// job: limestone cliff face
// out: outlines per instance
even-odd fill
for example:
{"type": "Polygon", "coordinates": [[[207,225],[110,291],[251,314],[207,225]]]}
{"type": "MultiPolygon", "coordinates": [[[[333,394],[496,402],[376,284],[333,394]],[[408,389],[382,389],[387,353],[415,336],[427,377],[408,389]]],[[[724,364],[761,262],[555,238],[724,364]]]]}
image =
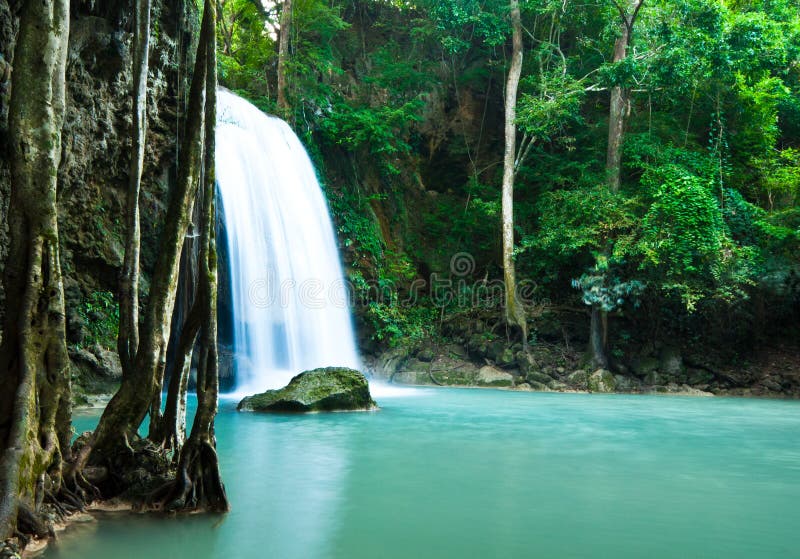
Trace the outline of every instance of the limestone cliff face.
{"type": "MultiPolygon", "coordinates": [[[[87,297],[96,292],[115,292],[123,254],[123,208],[130,154],[131,102],[131,1],[72,1],[67,76],[67,109],[62,137],[63,153],[59,175],[59,222],[68,319],[68,336],[73,343],[81,341],[87,320],[86,312],[79,312],[87,297]]],[[[175,175],[176,150],[184,87],[187,80],[186,63],[197,19],[192,2],[153,0],[148,107],[148,132],[141,200],[143,265],[146,274],[153,262],[159,230],[165,207],[165,195],[175,175]]],[[[0,0],[0,171],[0,267],[4,258],[8,240],[5,228],[9,189],[7,151],[7,111],[10,86],[2,81],[4,67],[13,67],[13,48],[17,24],[12,0],[0,0]]]]}

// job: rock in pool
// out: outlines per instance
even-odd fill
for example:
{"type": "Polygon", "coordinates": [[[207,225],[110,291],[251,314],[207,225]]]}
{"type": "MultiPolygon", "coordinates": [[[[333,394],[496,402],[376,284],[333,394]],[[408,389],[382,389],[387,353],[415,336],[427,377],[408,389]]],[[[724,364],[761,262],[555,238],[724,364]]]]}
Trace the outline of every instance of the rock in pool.
{"type": "Polygon", "coordinates": [[[358,371],[346,368],[331,367],[317,369],[301,373],[293,378],[285,388],[269,391],[244,398],[238,405],[237,410],[242,411],[269,412],[308,412],[331,411],[365,411],[377,409],[377,405],[370,395],[368,382],[363,374],[358,371]]]}

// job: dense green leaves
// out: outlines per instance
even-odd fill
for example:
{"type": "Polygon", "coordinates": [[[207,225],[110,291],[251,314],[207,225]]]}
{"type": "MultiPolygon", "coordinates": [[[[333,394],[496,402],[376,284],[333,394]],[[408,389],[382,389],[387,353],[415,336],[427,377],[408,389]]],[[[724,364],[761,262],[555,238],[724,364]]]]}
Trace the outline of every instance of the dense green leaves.
{"type": "MultiPolygon", "coordinates": [[[[655,0],[646,2],[637,19],[629,54],[623,62],[609,63],[620,27],[617,10],[610,1],[522,0],[525,60],[517,109],[518,143],[515,212],[518,275],[534,281],[554,300],[577,301],[577,286],[586,302],[610,310],[643,297],[669,305],[676,317],[747,305],[752,293],[800,268],[800,13],[794,0],[655,0]],[[620,191],[614,194],[605,187],[609,89],[616,85],[627,88],[630,98],[620,191]]],[[[476,270],[490,278],[498,275],[499,204],[503,89],[510,51],[508,7],[504,0],[402,1],[296,0],[289,67],[291,118],[332,180],[329,197],[353,266],[352,277],[374,285],[406,285],[424,271],[446,269],[450,254],[466,250],[477,256],[476,270]]],[[[276,11],[255,13],[244,0],[226,0],[225,14],[238,14],[230,51],[220,57],[225,81],[270,106],[274,80],[276,11]]],[[[418,335],[423,321],[383,300],[367,307],[377,336],[386,340],[418,335]]]]}

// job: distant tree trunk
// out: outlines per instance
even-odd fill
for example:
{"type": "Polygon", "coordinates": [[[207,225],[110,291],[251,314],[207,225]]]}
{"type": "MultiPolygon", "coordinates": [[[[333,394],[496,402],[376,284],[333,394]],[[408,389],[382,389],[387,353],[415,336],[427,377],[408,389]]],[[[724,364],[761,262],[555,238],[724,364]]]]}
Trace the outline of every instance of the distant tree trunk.
{"type": "MultiPolygon", "coordinates": [[[[621,166],[621,147],[623,142],[626,119],[630,111],[629,89],[616,85],[611,88],[606,169],[609,190],[614,193],[618,192],[620,186],[621,166]]],[[[629,0],[626,6],[612,0],[619,13],[620,21],[620,34],[614,43],[613,62],[617,63],[626,59],[632,40],[634,23],[645,0],[629,0]]],[[[607,369],[609,365],[607,350],[607,313],[597,305],[593,305],[591,312],[590,337],[590,356],[594,366],[607,369]]]]}
{"type": "Polygon", "coordinates": [[[606,325],[607,317],[605,312],[601,309],[599,305],[595,304],[591,306],[590,333],[590,349],[593,367],[607,369],[609,365],[606,347],[606,325]]]}
{"type": "Polygon", "coordinates": [[[512,58],[507,81],[505,104],[505,138],[504,169],[502,187],[502,221],[503,261],[505,288],[505,314],[507,323],[522,330],[523,344],[527,344],[527,327],[524,309],[518,298],[514,262],[514,234],[513,211],[514,167],[516,151],[516,102],[523,61],[521,17],[518,0],[510,0],[512,27],[512,58]]]}
{"type": "MultiPolygon", "coordinates": [[[[190,436],[180,451],[176,483],[166,502],[165,509],[187,511],[199,509],[216,512],[228,511],[229,506],[219,467],[214,429],[214,422],[217,411],[219,387],[218,378],[217,329],[217,259],[215,233],[215,208],[216,190],[215,167],[216,73],[215,41],[212,28],[212,33],[208,40],[207,98],[205,124],[203,199],[201,234],[199,289],[196,303],[200,311],[201,322],[200,356],[197,377],[197,408],[190,436]]],[[[210,1],[206,1],[206,10],[210,10],[210,1]]]]}
{"type": "Polygon", "coordinates": [[[123,377],[120,388],[108,404],[92,437],[82,448],[73,468],[80,471],[93,452],[106,453],[125,447],[138,428],[148,411],[154,391],[159,390],[166,359],[166,351],[177,287],[179,258],[187,231],[198,186],[202,158],[207,62],[209,36],[214,37],[213,9],[205,9],[191,86],[183,144],[180,153],[178,180],[171,194],[155,268],[152,276],[148,304],[141,332],[139,347],[131,374],[123,377]]]}
{"type": "Polygon", "coordinates": [[[289,109],[289,104],[286,97],[286,66],[289,54],[289,39],[292,22],[292,0],[284,0],[280,20],[280,26],[279,47],[277,73],[277,103],[279,108],[285,111],[289,109]]]}
{"type": "MultiPolygon", "coordinates": [[[[620,85],[615,85],[611,90],[607,155],[607,163],[608,185],[612,192],[616,192],[620,185],[621,163],[621,147],[624,136],[625,121],[630,111],[629,98],[629,91],[620,85]]],[[[620,16],[620,34],[615,43],[613,54],[613,62],[617,63],[625,60],[632,38],[633,25],[644,0],[629,0],[629,7],[626,8],[614,1],[620,16]]]]}
{"type": "Polygon", "coordinates": [[[125,252],[119,288],[119,315],[118,351],[123,370],[123,375],[129,376],[135,360],[139,342],[138,315],[139,300],[138,296],[140,244],[139,198],[144,156],[147,120],[146,114],[150,20],[150,0],[134,0],[134,17],[132,107],[132,138],[133,144],[129,172],[129,182],[126,203],[126,227],[125,252]]]}
{"type": "Polygon", "coordinates": [[[11,187],[9,218],[10,247],[5,272],[6,313],[0,358],[0,443],[3,447],[0,462],[0,542],[13,536],[18,527],[18,518],[36,518],[45,490],[57,492],[61,481],[62,452],[69,452],[69,421],[61,421],[69,416],[69,382],[63,289],[60,264],[57,210],[57,174],[61,156],[61,136],[65,98],[65,72],[69,27],[69,2],[65,0],[38,0],[25,3],[21,11],[9,112],[11,187]]]}

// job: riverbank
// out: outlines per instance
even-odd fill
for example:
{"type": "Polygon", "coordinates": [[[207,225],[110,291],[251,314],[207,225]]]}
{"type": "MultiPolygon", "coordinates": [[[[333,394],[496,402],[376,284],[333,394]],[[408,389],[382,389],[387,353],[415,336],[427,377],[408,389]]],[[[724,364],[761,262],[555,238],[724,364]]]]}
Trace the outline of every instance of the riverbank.
{"type": "Polygon", "coordinates": [[[415,386],[491,387],[522,391],[642,394],[677,394],[699,396],[738,396],[800,399],[800,348],[789,345],[774,345],[751,354],[748,359],[725,360],[711,353],[699,355],[695,352],[685,352],[673,347],[663,347],[639,354],[626,362],[615,362],[611,370],[596,369],[589,367],[583,354],[567,346],[540,344],[525,353],[519,344],[509,346],[498,342],[488,347],[473,347],[456,344],[424,346],[412,351],[402,348],[395,348],[373,355],[365,356],[365,368],[372,378],[394,384],[415,386]]]}

